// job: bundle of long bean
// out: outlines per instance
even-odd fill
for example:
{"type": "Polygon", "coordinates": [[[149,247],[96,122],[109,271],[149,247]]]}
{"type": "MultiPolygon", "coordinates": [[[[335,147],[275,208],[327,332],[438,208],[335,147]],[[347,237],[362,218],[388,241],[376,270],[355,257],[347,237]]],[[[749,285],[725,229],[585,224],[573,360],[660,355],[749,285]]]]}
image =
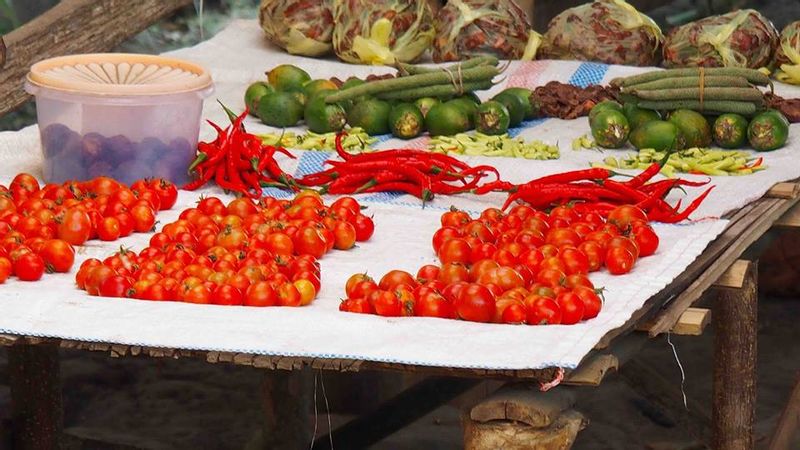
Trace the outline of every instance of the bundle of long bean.
{"type": "Polygon", "coordinates": [[[452,195],[472,191],[488,184],[483,182],[484,178],[492,174],[496,178],[492,183],[499,182],[499,174],[496,168],[486,165],[472,167],[461,161],[446,155],[413,149],[398,149],[356,154],[347,153],[342,145],[343,133],[336,138],[337,153],[343,161],[328,161],[329,169],[308,175],[298,180],[299,184],[312,187],[321,187],[323,192],[335,195],[393,191],[399,191],[411,194],[421,199],[425,202],[431,200],[435,194],[452,195]]]}
{"type": "Polygon", "coordinates": [[[640,108],[659,110],[688,109],[718,113],[736,113],[746,115],[752,115],[764,105],[764,94],[755,86],[771,86],[771,82],[767,76],[756,70],[741,68],[684,68],[649,72],[624,78],[618,78],[611,81],[612,86],[621,87],[623,100],[635,102],[640,108]]]}
{"type": "Polygon", "coordinates": [[[497,67],[498,59],[491,57],[482,57],[452,66],[435,69],[409,65],[402,65],[400,71],[409,75],[396,78],[379,80],[357,85],[341,90],[326,97],[326,103],[335,103],[358,98],[364,96],[374,96],[381,99],[390,100],[411,100],[423,97],[436,97],[454,95],[459,95],[477,90],[487,89],[493,86],[493,78],[501,73],[501,69],[497,67]]]}
{"type": "Polygon", "coordinates": [[[238,117],[225,108],[232,122],[225,130],[210,121],[208,122],[217,132],[217,138],[211,142],[199,142],[196,159],[189,166],[188,171],[196,175],[195,180],[184,186],[184,190],[195,190],[203,186],[213,179],[219,187],[227,191],[241,194],[253,198],[261,198],[263,187],[277,187],[297,190],[297,186],[292,176],[281,169],[275,159],[275,153],[281,153],[291,158],[296,158],[283,148],[263,144],[258,136],[246,132],[243,122],[248,113],[247,109],[238,117]]]}
{"type": "Polygon", "coordinates": [[[563,204],[571,204],[585,212],[595,212],[603,216],[619,205],[629,204],[637,206],[646,212],[649,220],[670,223],[676,223],[687,219],[700,205],[714,187],[709,187],[683,210],[679,211],[680,201],[673,207],[664,200],[672,189],[684,186],[702,186],[709,183],[678,179],[669,179],[651,182],[651,180],[661,169],[662,163],[653,163],[645,170],[624,183],[610,179],[616,173],[606,168],[593,168],[545,176],[514,187],[509,190],[509,196],[503,207],[505,211],[514,201],[523,201],[535,208],[542,209],[563,204]]]}

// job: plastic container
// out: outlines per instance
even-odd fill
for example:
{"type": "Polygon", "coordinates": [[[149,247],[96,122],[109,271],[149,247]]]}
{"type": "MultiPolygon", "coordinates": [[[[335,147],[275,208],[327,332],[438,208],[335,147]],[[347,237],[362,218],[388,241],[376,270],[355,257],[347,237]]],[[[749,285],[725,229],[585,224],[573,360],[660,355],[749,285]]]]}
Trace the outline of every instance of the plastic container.
{"type": "Polygon", "coordinates": [[[43,155],[43,175],[46,182],[60,183],[69,180],[85,180],[100,176],[108,176],[128,184],[142,178],[159,177],[167,179],[180,186],[188,182],[187,168],[194,157],[199,135],[203,99],[214,91],[210,74],[201,66],[175,59],[148,55],[126,54],[85,54],[59,57],[42,61],[32,66],[25,84],[26,91],[35,95],[43,155]]]}

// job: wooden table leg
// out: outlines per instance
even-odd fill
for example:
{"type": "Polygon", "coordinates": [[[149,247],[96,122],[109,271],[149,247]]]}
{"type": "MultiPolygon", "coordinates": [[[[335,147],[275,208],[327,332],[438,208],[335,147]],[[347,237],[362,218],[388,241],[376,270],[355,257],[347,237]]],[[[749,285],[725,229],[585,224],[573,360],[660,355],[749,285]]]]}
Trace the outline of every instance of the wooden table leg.
{"type": "Polygon", "coordinates": [[[41,344],[37,345],[19,344],[8,347],[9,381],[11,392],[11,414],[14,449],[60,449],[60,441],[63,428],[62,396],[60,380],[60,367],[58,346],[54,344],[41,344]]]}
{"type": "Polygon", "coordinates": [[[312,436],[313,428],[310,421],[311,405],[313,394],[313,373],[308,369],[301,370],[275,370],[266,372],[263,379],[261,392],[264,412],[263,436],[263,448],[278,450],[292,450],[307,448],[312,436]]]}
{"type": "Polygon", "coordinates": [[[720,289],[714,304],[714,310],[716,327],[713,376],[713,443],[712,448],[719,450],[751,450],[754,444],[753,429],[755,415],[756,385],[757,325],[757,263],[749,263],[742,288],[738,289],[720,289]]]}

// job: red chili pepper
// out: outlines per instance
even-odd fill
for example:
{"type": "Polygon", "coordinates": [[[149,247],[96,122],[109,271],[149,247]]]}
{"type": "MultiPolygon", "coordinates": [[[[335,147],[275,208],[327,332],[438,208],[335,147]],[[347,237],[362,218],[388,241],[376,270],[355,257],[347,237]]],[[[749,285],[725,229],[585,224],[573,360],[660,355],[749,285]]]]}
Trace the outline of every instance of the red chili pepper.
{"type": "Polygon", "coordinates": [[[661,162],[654,162],[646,169],[626,182],[624,183],[629,187],[634,188],[638,188],[642,186],[660,172],[663,165],[666,161],[666,158],[661,162]]]}
{"type": "Polygon", "coordinates": [[[690,214],[696,210],[714,188],[716,186],[711,186],[694,200],[681,213],[675,214],[666,218],[661,220],[662,222],[669,223],[676,223],[687,219],[690,214]]]}
{"type": "Polygon", "coordinates": [[[415,196],[423,200],[423,203],[433,199],[434,195],[430,190],[422,188],[422,187],[416,184],[405,182],[393,182],[391,183],[387,183],[380,186],[376,186],[365,190],[365,192],[375,192],[398,191],[405,192],[415,196]]]}

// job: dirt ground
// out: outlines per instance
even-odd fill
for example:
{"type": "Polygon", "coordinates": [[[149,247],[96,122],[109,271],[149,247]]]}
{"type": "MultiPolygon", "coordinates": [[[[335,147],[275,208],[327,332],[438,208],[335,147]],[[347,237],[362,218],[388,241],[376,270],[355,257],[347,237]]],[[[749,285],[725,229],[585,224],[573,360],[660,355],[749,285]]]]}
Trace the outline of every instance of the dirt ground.
{"type": "MultiPolygon", "coordinates": [[[[259,432],[261,414],[258,393],[262,372],[252,368],[210,364],[192,360],[158,360],[139,358],[112,359],[103,354],[64,350],[62,360],[66,428],[71,434],[147,449],[232,448],[253,448],[259,432]]],[[[601,387],[582,389],[578,407],[592,422],[579,436],[574,449],[695,449],[691,436],[675,425],[676,421],[624,383],[618,375],[611,375],[601,387]]],[[[800,337],[796,322],[800,314],[800,301],[765,298],[759,304],[757,448],[764,448],[793,382],[800,373],[800,347],[796,343],[800,337]]],[[[372,449],[461,449],[460,406],[489,392],[490,386],[481,385],[452,404],[444,406],[376,445],[372,449]]],[[[687,395],[710,406],[713,326],[702,337],[672,337],[686,373],[685,388],[687,395]]],[[[680,386],[680,372],[664,338],[651,341],[637,358],[680,386]]],[[[0,416],[9,412],[6,353],[0,350],[0,416]]],[[[327,429],[327,418],[321,393],[318,397],[318,419],[320,435],[327,429]]],[[[331,418],[334,428],[353,416],[333,414],[331,418]]],[[[328,392],[334,412],[346,406],[334,401],[335,392],[328,392]]],[[[335,389],[328,373],[321,376],[328,377],[328,389],[335,389]]],[[[800,435],[795,443],[800,448],[800,435]]]]}

